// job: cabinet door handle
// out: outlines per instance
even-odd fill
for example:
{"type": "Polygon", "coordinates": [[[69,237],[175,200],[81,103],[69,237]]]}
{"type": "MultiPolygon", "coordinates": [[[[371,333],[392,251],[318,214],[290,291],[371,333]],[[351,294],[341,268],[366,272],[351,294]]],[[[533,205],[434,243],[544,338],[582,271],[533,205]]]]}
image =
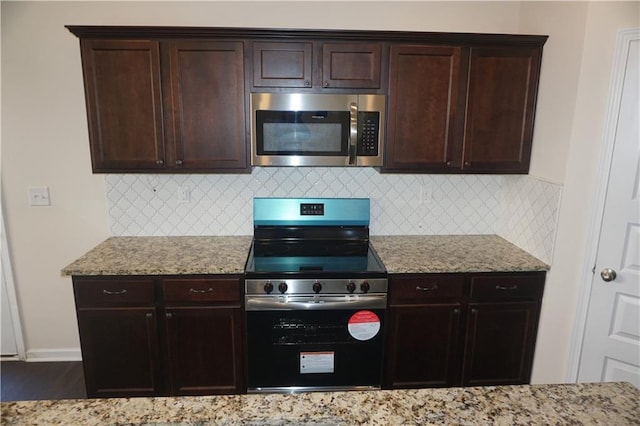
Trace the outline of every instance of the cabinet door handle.
{"type": "Polygon", "coordinates": [[[419,286],[421,285],[416,286],[416,291],[433,291],[438,290],[438,286],[437,284],[433,284],[433,285],[426,287],[428,286],[419,286]]]}
{"type": "Polygon", "coordinates": [[[166,313],[166,318],[168,319],[172,319],[173,317],[173,313],[169,312],[166,313]]]}
{"type": "Polygon", "coordinates": [[[146,313],[145,315],[147,319],[151,319],[153,316],[153,314],[151,313],[146,313]]]}
{"type": "Polygon", "coordinates": [[[213,288],[209,287],[211,288],[209,288],[205,290],[200,290],[192,288],[191,287],[189,291],[192,293],[203,294],[207,293],[211,293],[213,290],[213,288]]]}
{"type": "Polygon", "coordinates": [[[176,165],[182,165],[183,163],[183,161],[179,159],[175,161],[176,165]]]}
{"type": "Polygon", "coordinates": [[[309,80],[305,80],[304,82],[304,86],[307,87],[311,87],[311,82],[309,80]]]}
{"type": "Polygon", "coordinates": [[[116,291],[112,291],[105,289],[103,289],[103,294],[108,295],[121,295],[127,293],[127,290],[125,289],[120,290],[116,291]]]}
{"type": "Polygon", "coordinates": [[[496,285],[495,289],[499,291],[513,291],[518,289],[518,285],[516,284],[509,286],[496,285]]]}
{"type": "Polygon", "coordinates": [[[165,164],[164,163],[164,160],[160,159],[159,158],[156,162],[156,164],[161,165],[165,164]]]}
{"type": "Polygon", "coordinates": [[[329,81],[324,81],[323,86],[325,87],[329,87],[330,83],[329,85],[329,81]]]}

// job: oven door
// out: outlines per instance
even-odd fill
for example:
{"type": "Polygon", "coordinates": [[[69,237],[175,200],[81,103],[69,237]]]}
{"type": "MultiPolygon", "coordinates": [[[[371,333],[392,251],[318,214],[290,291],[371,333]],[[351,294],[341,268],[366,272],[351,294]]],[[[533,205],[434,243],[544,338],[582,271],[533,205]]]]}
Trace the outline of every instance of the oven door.
{"type": "Polygon", "coordinates": [[[287,392],[321,390],[380,389],[381,383],[385,308],[368,309],[352,306],[325,309],[247,310],[247,344],[248,368],[247,383],[249,392],[287,392]]]}

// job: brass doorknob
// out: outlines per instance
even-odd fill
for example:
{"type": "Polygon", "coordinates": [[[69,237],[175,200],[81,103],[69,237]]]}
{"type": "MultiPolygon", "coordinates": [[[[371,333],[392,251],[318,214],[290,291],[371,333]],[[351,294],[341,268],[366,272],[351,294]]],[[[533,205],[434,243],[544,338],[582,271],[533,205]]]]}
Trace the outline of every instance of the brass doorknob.
{"type": "Polygon", "coordinates": [[[617,275],[615,271],[616,270],[614,270],[610,268],[606,268],[602,270],[600,274],[602,278],[605,282],[610,282],[615,280],[617,275]]]}

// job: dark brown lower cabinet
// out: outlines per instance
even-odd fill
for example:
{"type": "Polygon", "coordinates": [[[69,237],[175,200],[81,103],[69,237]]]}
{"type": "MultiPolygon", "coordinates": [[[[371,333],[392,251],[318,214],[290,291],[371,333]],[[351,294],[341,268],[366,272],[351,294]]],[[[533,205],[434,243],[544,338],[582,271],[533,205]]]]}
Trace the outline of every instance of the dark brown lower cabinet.
{"type": "Polygon", "coordinates": [[[81,337],[85,378],[88,397],[152,396],[161,392],[161,383],[159,371],[159,350],[155,308],[103,308],[80,310],[78,314],[79,331],[81,337]]]}
{"type": "Polygon", "coordinates": [[[538,306],[536,303],[510,303],[471,303],[468,308],[469,312],[463,371],[463,385],[473,386],[492,385],[521,384],[529,382],[533,357],[538,306]]]}
{"type": "Polygon", "coordinates": [[[440,304],[398,307],[391,308],[390,317],[391,328],[387,355],[389,359],[387,375],[390,388],[413,388],[453,386],[457,381],[457,344],[460,327],[460,305],[456,303],[450,304],[440,304]]]}
{"type": "Polygon", "coordinates": [[[172,395],[236,394],[240,386],[241,370],[240,337],[241,333],[240,326],[241,317],[240,307],[234,308],[211,306],[207,307],[184,307],[167,309],[166,318],[170,388],[172,395]]]}
{"type": "Polygon", "coordinates": [[[383,389],[403,388],[521,384],[529,384],[545,276],[545,271],[519,273],[445,274],[402,274],[389,276],[389,317],[383,389]]]}
{"type": "Polygon", "coordinates": [[[89,398],[112,397],[221,394],[244,393],[242,341],[241,288],[241,276],[221,276],[217,277],[73,277],[74,289],[87,393],[89,398]]]}

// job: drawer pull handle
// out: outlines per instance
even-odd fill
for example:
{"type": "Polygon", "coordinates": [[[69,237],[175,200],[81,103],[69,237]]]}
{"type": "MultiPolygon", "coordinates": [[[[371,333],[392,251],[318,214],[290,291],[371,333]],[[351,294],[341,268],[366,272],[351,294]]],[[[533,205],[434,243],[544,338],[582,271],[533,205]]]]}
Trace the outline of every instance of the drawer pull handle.
{"type": "Polygon", "coordinates": [[[496,290],[503,291],[513,291],[518,289],[518,285],[516,284],[515,284],[508,287],[499,285],[496,285],[496,290]]]}
{"type": "Polygon", "coordinates": [[[189,291],[192,293],[203,294],[207,293],[211,293],[213,290],[213,288],[209,287],[211,288],[209,288],[205,290],[200,290],[192,288],[191,287],[189,291]]]}
{"type": "Polygon", "coordinates": [[[428,287],[420,286],[416,286],[416,290],[419,291],[433,291],[438,290],[438,286],[437,284],[433,284],[433,285],[428,287]]]}
{"type": "Polygon", "coordinates": [[[117,291],[111,291],[109,290],[103,289],[103,294],[108,295],[121,295],[127,293],[127,291],[128,290],[124,289],[117,291]]]}

